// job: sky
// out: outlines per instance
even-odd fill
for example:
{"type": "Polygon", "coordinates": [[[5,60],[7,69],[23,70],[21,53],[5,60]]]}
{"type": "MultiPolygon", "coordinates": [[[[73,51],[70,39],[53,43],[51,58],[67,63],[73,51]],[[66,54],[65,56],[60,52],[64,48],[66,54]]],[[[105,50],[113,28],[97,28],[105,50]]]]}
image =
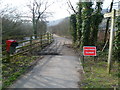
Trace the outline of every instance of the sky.
{"type": "MultiPolygon", "coordinates": [[[[66,0],[48,0],[50,4],[51,3],[54,2],[49,8],[47,12],[52,12],[52,16],[48,17],[47,20],[50,21],[51,21],[67,17],[68,15],[69,17],[71,12],[72,14],[72,12],[69,8],[66,2],[68,1],[66,0]]],[[[30,10],[27,6],[29,3],[30,5],[30,0],[3,0],[3,1],[2,3],[4,7],[7,3],[10,7],[16,8],[20,11],[18,12],[22,12],[25,16],[25,14],[30,15],[30,13],[31,15],[30,10]]],[[[112,0],[104,0],[103,8],[105,9],[106,8],[109,6],[112,0]]],[[[72,4],[74,7],[75,8],[76,7],[76,3],[80,0],[70,0],[72,4]]],[[[120,0],[115,0],[115,2],[116,2],[120,1],[120,0]]]]}

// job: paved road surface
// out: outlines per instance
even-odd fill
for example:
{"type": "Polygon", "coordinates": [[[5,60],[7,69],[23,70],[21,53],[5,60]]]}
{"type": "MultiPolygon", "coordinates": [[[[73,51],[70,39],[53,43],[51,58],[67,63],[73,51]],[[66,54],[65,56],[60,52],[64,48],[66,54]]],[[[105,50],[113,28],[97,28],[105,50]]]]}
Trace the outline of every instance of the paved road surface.
{"type": "Polygon", "coordinates": [[[22,77],[11,86],[11,88],[75,88],[79,87],[78,84],[78,83],[80,80],[80,75],[79,71],[82,72],[82,67],[80,66],[80,62],[78,57],[75,54],[73,50],[65,46],[65,44],[69,44],[73,43],[69,40],[65,38],[64,38],[54,35],[55,41],[50,47],[48,47],[39,53],[39,54],[43,54],[46,56],[41,60],[40,60],[36,66],[28,73],[22,77]]]}

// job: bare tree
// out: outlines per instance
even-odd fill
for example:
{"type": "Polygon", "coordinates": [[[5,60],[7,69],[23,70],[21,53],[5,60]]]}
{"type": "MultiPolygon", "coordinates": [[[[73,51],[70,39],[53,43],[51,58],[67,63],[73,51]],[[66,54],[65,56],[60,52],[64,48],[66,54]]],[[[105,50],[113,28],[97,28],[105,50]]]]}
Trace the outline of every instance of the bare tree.
{"type": "Polygon", "coordinates": [[[0,5],[3,7],[1,8],[0,9],[0,17],[3,18],[3,17],[8,18],[12,20],[17,21],[21,20],[21,17],[19,17],[23,14],[19,12],[18,8],[14,7],[12,7],[9,5],[8,4],[2,5],[0,1],[0,5]]]}
{"type": "Polygon", "coordinates": [[[48,16],[47,15],[52,13],[48,12],[47,13],[47,9],[54,3],[49,4],[48,1],[48,0],[47,1],[43,0],[38,0],[40,1],[34,0],[32,4],[30,5],[28,5],[28,6],[32,12],[32,16],[33,26],[33,31],[36,39],[37,37],[37,32],[38,28],[37,30],[38,22],[39,20],[43,20],[47,18],[48,16]]]}
{"type": "Polygon", "coordinates": [[[0,7],[0,16],[2,17],[7,15],[8,17],[9,14],[13,14],[13,11],[14,13],[17,9],[14,7],[10,7],[7,3],[6,5],[2,5],[1,1],[0,4],[2,7],[1,9],[0,7]]]}
{"type": "MultiPolygon", "coordinates": [[[[67,3],[69,8],[76,14],[77,14],[77,12],[73,6],[70,0],[68,0],[67,3]]],[[[68,9],[67,11],[70,13],[70,11],[68,9]]]]}

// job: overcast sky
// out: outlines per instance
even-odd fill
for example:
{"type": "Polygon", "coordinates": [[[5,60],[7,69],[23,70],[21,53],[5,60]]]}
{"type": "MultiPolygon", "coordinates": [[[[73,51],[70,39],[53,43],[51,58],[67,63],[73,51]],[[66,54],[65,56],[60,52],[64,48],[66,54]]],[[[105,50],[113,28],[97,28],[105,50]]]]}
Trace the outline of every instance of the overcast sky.
{"type": "MultiPolygon", "coordinates": [[[[70,15],[68,11],[67,10],[71,11],[70,10],[70,8],[69,10],[67,3],[66,5],[67,0],[48,0],[50,3],[55,2],[54,4],[50,6],[48,10],[49,12],[53,12],[53,13],[52,17],[50,17],[47,19],[51,21],[52,20],[54,20],[66,17],[70,15]]],[[[3,5],[9,4],[9,6],[18,8],[19,11],[25,13],[25,12],[29,12],[28,6],[27,8],[26,5],[30,3],[30,0],[3,0],[3,4],[2,2],[3,5]]],[[[110,4],[112,0],[105,0],[103,6],[103,8],[107,8],[110,4]]],[[[73,6],[76,7],[76,3],[80,0],[69,0],[71,1],[73,6]]],[[[120,0],[114,0],[118,2],[120,0]]]]}

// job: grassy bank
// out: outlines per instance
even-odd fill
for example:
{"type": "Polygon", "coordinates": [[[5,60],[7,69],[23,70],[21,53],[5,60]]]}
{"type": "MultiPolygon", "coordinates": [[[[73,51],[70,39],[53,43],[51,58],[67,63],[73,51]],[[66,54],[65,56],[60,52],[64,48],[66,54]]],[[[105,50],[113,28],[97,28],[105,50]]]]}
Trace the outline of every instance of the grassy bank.
{"type": "Polygon", "coordinates": [[[36,59],[41,57],[37,56],[19,56],[17,57],[13,57],[15,58],[11,59],[9,63],[2,63],[2,87],[5,88],[11,85],[14,81],[18,79],[18,77],[19,77],[24,73],[32,66],[34,65],[36,60],[38,60],[36,59]]]}
{"type": "Polygon", "coordinates": [[[114,62],[113,60],[112,65],[112,69],[110,74],[107,73],[107,54],[102,52],[103,53],[99,55],[97,59],[93,60],[95,59],[92,57],[85,57],[83,65],[85,73],[84,76],[84,80],[82,81],[81,88],[111,88],[118,87],[118,78],[119,74],[118,67],[118,62],[114,62]]]}

